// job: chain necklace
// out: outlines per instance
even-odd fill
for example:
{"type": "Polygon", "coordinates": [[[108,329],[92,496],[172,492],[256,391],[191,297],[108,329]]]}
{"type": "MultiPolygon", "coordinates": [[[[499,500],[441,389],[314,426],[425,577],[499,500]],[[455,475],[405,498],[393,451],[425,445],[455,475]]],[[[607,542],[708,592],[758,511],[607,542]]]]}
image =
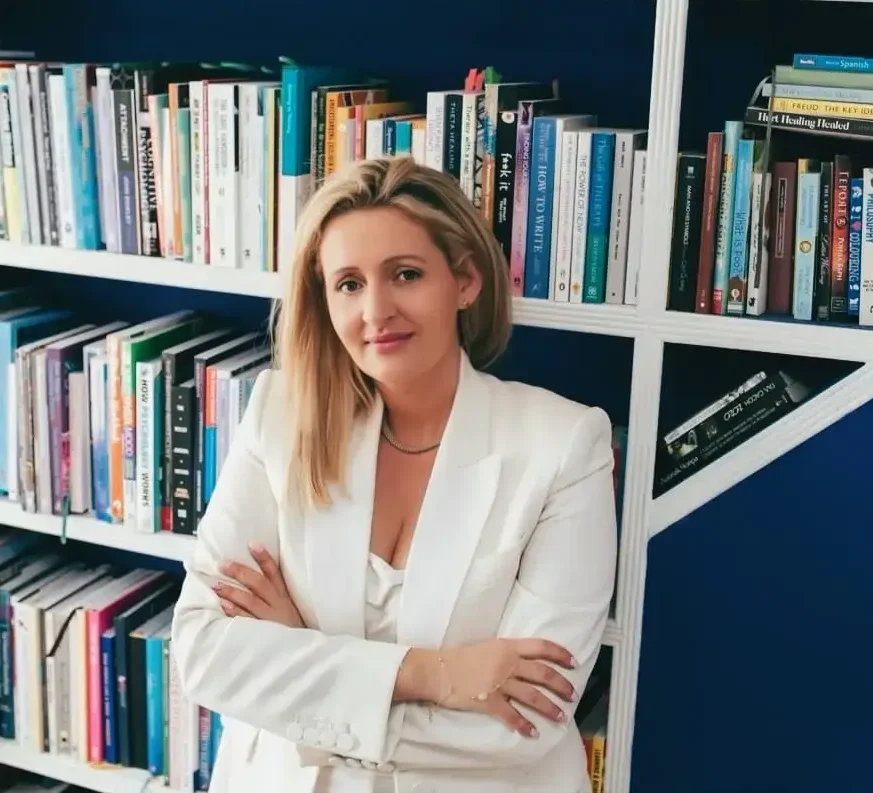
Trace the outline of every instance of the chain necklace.
{"type": "Polygon", "coordinates": [[[406,454],[415,455],[425,453],[434,450],[440,446],[441,440],[435,443],[424,447],[412,447],[402,444],[395,438],[388,425],[387,421],[383,421],[381,433],[387,442],[393,447],[399,451],[406,454]]]}

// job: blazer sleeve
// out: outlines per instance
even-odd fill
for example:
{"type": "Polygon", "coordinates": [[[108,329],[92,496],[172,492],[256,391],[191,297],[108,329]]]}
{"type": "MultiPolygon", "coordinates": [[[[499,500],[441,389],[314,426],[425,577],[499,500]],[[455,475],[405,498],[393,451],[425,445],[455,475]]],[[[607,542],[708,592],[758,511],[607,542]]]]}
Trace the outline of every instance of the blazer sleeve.
{"type": "Polygon", "coordinates": [[[264,465],[263,438],[278,427],[264,415],[280,415],[280,410],[266,411],[267,402],[278,397],[270,387],[271,372],[260,374],[244,417],[238,428],[206,512],[199,525],[193,554],[186,564],[186,576],[174,614],[172,644],[182,686],[191,701],[220,714],[293,741],[300,745],[366,760],[378,760],[384,755],[386,733],[397,670],[408,648],[346,636],[330,636],[311,629],[292,629],[277,623],[246,618],[226,618],[210,585],[222,577],[218,565],[231,559],[256,567],[247,548],[255,541],[278,556],[278,505],[264,465]]]}
{"type": "MultiPolygon", "coordinates": [[[[526,549],[498,631],[498,636],[549,638],[572,651],[578,666],[565,674],[581,695],[600,649],[615,581],[617,542],[610,421],[602,409],[589,408],[570,433],[571,441],[538,523],[526,549]]],[[[576,730],[573,718],[576,703],[566,703],[551,697],[564,709],[565,721],[559,725],[514,702],[537,729],[539,738],[520,736],[486,714],[437,709],[432,712],[420,705],[408,705],[390,758],[402,767],[483,768],[529,764],[545,756],[564,738],[568,729],[576,730]]]]}

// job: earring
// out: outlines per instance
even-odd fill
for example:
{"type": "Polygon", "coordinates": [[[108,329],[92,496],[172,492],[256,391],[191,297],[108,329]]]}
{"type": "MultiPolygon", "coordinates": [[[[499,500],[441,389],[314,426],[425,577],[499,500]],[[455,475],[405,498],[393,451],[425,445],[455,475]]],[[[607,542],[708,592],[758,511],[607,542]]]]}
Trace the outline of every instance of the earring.
{"type": "Polygon", "coordinates": [[[468,304],[467,300],[463,298],[460,305],[460,309],[463,310],[467,308],[468,304]]]}

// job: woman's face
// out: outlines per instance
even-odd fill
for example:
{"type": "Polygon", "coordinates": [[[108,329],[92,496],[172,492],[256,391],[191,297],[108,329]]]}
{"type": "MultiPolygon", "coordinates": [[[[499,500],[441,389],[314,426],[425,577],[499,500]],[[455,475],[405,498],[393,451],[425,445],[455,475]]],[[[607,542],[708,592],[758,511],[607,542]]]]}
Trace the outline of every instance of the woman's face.
{"type": "Polygon", "coordinates": [[[472,303],[480,289],[480,276],[472,266],[469,275],[454,275],[443,253],[436,247],[425,230],[399,210],[391,208],[369,208],[349,212],[330,221],[324,232],[320,250],[320,260],[331,322],[341,341],[359,368],[378,383],[401,384],[430,371],[449,356],[456,355],[458,344],[456,324],[458,310],[472,303]]]}

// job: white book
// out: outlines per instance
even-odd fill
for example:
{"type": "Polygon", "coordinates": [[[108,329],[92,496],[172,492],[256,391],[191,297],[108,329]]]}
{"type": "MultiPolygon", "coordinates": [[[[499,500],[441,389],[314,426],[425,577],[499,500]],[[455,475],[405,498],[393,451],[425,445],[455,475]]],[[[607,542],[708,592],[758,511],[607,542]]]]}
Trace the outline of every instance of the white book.
{"type": "Polygon", "coordinates": [[[609,304],[620,304],[624,302],[632,186],[633,178],[634,152],[646,147],[647,135],[646,130],[616,130],[611,210],[608,247],[605,302],[609,304]]]}
{"type": "Polygon", "coordinates": [[[101,221],[104,240],[108,251],[121,252],[121,237],[119,225],[118,176],[117,170],[115,112],[112,89],[110,81],[112,71],[107,67],[97,67],[95,71],[96,93],[95,116],[95,138],[99,146],[98,168],[101,221]]]}
{"type": "Polygon", "coordinates": [[[238,84],[219,82],[209,84],[207,143],[208,147],[209,233],[210,264],[224,267],[237,267],[239,263],[238,228],[239,176],[238,165],[234,154],[237,144],[234,119],[238,109],[238,84]]]}
{"type": "Polygon", "coordinates": [[[768,287],[770,219],[769,206],[765,205],[762,212],[762,204],[771,193],[771,173],[753,172],[751,179],[750,226],[746,304],[746,314],[753,316],[761,315],[766,311],[768,287]]]}
{"type": "Polygon", "coordinates": [[[162,244],[163,253],[166,258],[181,258],[181,240],[177,240],[175,236],[175,204],[177,193],[172,188],[176,176],[173,171],[173,161],[171,155],[171,139],[176,133],[171,121],[169,107],[161,107],[159,122],[161,126],[160,144],[161,152],[158,161],[160,165],[162,190],[159,205],[161,212],[161,231],[165,238],[162,244]]]}
{"type": "Polygon", "coordinates": [[[587,130],[580,130],[577,134],[577,145],[575,191],[572,246],[570,272],[570,286],[569,303],[581,304],[584,280],[584,272],[587,238],[592,133],[587,130]]]}
{"type": "Polygon", "coordinates": [[[365,127],[365,159],[371,159],[378,158],[384,156],[384,130],[385,118],[377,118],[375,119],[367,119],[365,127]]]}
{"type": "Polygon", "coordinates": [[[638,301],[639,273],[642,259],[642,251],[644,212],[645,184],[647,157],[647,150],[641,149],[634,152],[634,161],[633,182],[631,192],[631,210],[628,243],[627,267],[625,277],[625,303],[629,305],[636,305],[638,301]]]}
{"type": "Polygon", "coordinates": [[[478,108],[484,104],[484,91],[465,91],[462,96],[461,117],[460,160],[459,183],[465,195],[472,201],[474,197],[475,187],[478,129],[478,108]]]}
{"type": "MultiPolygon", "coordinates": [[[[15,188],[17,195],[17,200],[20,237],[12,240],[24,243],[30,242],[30,222],[27,195],[26,165],[23,151],[22,116],[19,97],[18,80],[14,69],[10,68],[6,70],[6,83],[8,90],[9,105],[8,109],[12,136],[12,149],[14,153],[15,173],[15,188]]],[[[5,187],[9,188],[9,182],[7,178],[5,187]]]]}
{"type": "Polygon", "coordinates": [[[575,201],[576,159],[578,148],[578,137],[572,134],[597,122],[594,115],[558,115],[555,122],[555,151],[553,173],[552,214],[550,234],[549,269],[550,274],[548,299],[560,302],[569,302],[570,270],[572,256],[573,206],[575,201]]]}
{"type": "Polygon", "coordinates": [[[873,326],[873,167],[863,168],[862,240],[861,251],[860,295],[859,316],[859,326],[873,326]]]}
{"type": "Polygon", "coordinates": [[[446,96],[454,91],[443,91],[431,91],[427,93],[426,104],[426,117],[425,164],[433,169],[443,171],[445,125],[444,124],[446,96]]]}
{"type": "Polygon", "coordinates": [[[208,253],[207,230],[208,195],[206,170],[207,158],[206,131],[207,126],[206,101],[208,82],[201,80],[189,82],[191,170],[191,195],[193,264],[207,264],[209,260],[208,253]]]}
{"type": "Polygon", "coordinates": [[[77,248],[75,208],[70,162],[70,150],[69,131],[67,123],[67,99],[63,75],[52,74],[48,76],[48,88],[54,177],[57,205],[58,229],[60,246],[66,248],[77,248]]]}
{"type": "Polygon", "coordinates": [[[29,241],[33,244],[41,244],[46,240],[48,235],[43,233],[41,224],[39,184],[35,143],[34,120],[36,103],[34,103],[28,71],[28,63],[17,63],[15,68],[18,98],[18,112],[21,140],[21,158],[18,166],[24,165],[24,194],[29,233],[29,241]]]}
{"type": "Polygon", "coordinates": [[[240,251],[239,266],[248,270],[260,270],[262,262],[263,232],[265,217],[263,179],[265,163],[265,137],[264,116],[259,111],[259,94],[267,83],[253,82],[239,84],[239,180],[238,227],[240,238],[240,251]]]}

